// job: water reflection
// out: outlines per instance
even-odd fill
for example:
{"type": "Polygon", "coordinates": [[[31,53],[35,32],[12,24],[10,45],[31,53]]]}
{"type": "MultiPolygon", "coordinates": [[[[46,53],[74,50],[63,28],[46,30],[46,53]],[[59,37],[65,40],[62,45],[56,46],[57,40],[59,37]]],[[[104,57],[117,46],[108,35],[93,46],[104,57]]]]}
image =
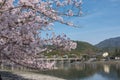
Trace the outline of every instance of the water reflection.
{"type": "Polygon", "coordinates": [[[58,77],[68,80],[120,80],[120,64],[113,65],[107,64],[92,64],[94,63],[89,64],[85,64],[81,63],[83,64],[72,64],[70,65],[66,64],[63,66],[62,64],[62,69],[60,66],[59,69],[55,70],[40,72],[40,73],[44,74],[58,77]]]}
{"type": "Polygon", "coordinates": [[[104,72],[106,73],[110,73],[110,66],[105,64],[104,66],[103,64],[104,72]]]}

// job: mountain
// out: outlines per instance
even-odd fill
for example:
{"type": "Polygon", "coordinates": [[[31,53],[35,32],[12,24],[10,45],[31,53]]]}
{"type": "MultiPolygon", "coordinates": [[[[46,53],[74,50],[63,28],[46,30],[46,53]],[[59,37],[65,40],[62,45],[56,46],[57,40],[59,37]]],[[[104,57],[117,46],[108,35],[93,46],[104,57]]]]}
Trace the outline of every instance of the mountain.
{"type": "Polygon", "coordinates": [[[71,51],[76,52],[83,54],[91,54],[96,52],[97,48],[91,44],[86,42],[79,41],[75,41],[77,44],[77,48],[74,50],[71,51]]]}
{"type": "Polygon", "coordinates": [[[103,41],[96,45],[95,45],[98,49],[99,47],[99,52],[102,52],[100,51],[105,52],[109,52],[111,54],[109,55],[115,57],[116,56],[120,56],[120,37],[115,37],[117,38],[113,38],[107,39],[103,41]]]}
{"type": "Polygon", "coordinates": [[[91,55],[96,53],[97,49],[97,48],[89,43],[80,41],[73,41],[77,43],[77,48],[73,50],[69,51],[67,51],[55,50],[49,53],[48,53],[44,55],[51,57],[49,56],[57,55],[58,57],[61,56],[68,55],[69,57],[73,57],[82,55],[86,54],[84,55],[89,54],[91,55]]]}
{"type": "Polygon", "coordinates": [[[117,38],[113,38],[107,39],[101,42],[96,45],[94,45],[98,48],[120,48],[120,37],[115,37],[117,38]]]}

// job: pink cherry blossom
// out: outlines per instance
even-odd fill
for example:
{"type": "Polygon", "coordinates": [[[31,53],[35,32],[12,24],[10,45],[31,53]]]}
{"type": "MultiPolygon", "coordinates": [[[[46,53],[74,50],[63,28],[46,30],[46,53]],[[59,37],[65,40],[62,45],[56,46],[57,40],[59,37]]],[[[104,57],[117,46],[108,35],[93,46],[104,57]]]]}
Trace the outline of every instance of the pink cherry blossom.
{"type": "Polygon", "coordinates": [[[52,26],[54,25],[54,22],[59,22],[59,23],[74,27],[76,26],[72,23],[67,21],[65,21],[65,18],[69,16],[72,17],[81,14],[81,0],[0,0],[0,54],[4,55],[7,59],[13,62],[21,65],[24,66],[36,69],[41,69],[46,68],[50,69],[55,63],[53,62],[47,63],[42,60],[39,60],[40,55],[45,51],[52,51],[52,49],[49,49],[48,45],[54,45],[56,49],[60,49],[64,50],[69,51],[76,48],[77,44],[73,42],[64,35],[60,35],[56,36],[55,34],[52,34],[52,36],[48,38],[48,34],[46,39],[43,39],[41,35],[44,31],[42,30],[52,30],[52,26]],[[68,8],[72,7],[73,6],[78,9],[80,9],[78,12],[68,8]]]}

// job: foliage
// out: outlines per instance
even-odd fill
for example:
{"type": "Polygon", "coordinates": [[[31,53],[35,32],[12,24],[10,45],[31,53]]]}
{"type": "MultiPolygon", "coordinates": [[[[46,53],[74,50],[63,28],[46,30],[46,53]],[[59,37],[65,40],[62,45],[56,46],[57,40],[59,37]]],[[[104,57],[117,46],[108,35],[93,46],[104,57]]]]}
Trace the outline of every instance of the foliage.
{"type": "Polygon", "coordinates": [[[73,51],[79,52],[85,54],[94,54],[97,50],[97,48],[90,44],[86,42],[76,41],[75,41],[77,44],[77,48],[74,50],[73,51]]]}
{"type": "Polygon", "coordinates": [[[111,55],[108,55],[112,57],[119,56],[120,56],[120,37],[117,37],[115,38],[106,39],[106,40],[100,42],[100,43],[95,46],[98,47],[100,53],[101,52],[107,52],[111,55]]]}
{"type": "Polygon", "coordinates": [[[55,50],[49,53],[45,53],[45,55],[50,57],[51,55],[51,57],[55,55],[57,55],[57,57],[64,57],[66,55],[69,57],[79,57],[83,55],[92,55],[96,53],[98,51],[97,48],[90,44],[86,42],[77,41],[73,41],[77,43],[77,45],[76,49],[72,49],[71,51],[67,51],[55,50]]]}
{"type": "Polygon", "coordinates": [[[98,48],[98,52],[108,52],[109,54],[109,56],[113,57],[120,56],[120,48],[118,47],[106,47],[102,48],[98,48]]]}

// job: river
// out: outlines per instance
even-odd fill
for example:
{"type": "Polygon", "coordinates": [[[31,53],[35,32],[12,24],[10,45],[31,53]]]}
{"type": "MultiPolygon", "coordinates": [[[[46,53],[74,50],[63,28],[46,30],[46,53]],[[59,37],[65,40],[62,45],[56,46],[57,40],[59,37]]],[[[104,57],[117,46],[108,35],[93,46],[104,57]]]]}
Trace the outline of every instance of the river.
{"type": "Polygon", "coordinates": [[[41,73],[43,74],[57,77],[62,78],[68,80],[120,80],[120,64],[115,64],[117,63],[112,64],[102,63],[103,64],[99,63],[91,63],[87,64],[83,63],[82,64],[80,63],[74,63],[70,64],[65,64],[61,66],[60,64],[58,68],[59,69],[52,70],[48,70],[39,72],[37,73],[41,73]]]}

